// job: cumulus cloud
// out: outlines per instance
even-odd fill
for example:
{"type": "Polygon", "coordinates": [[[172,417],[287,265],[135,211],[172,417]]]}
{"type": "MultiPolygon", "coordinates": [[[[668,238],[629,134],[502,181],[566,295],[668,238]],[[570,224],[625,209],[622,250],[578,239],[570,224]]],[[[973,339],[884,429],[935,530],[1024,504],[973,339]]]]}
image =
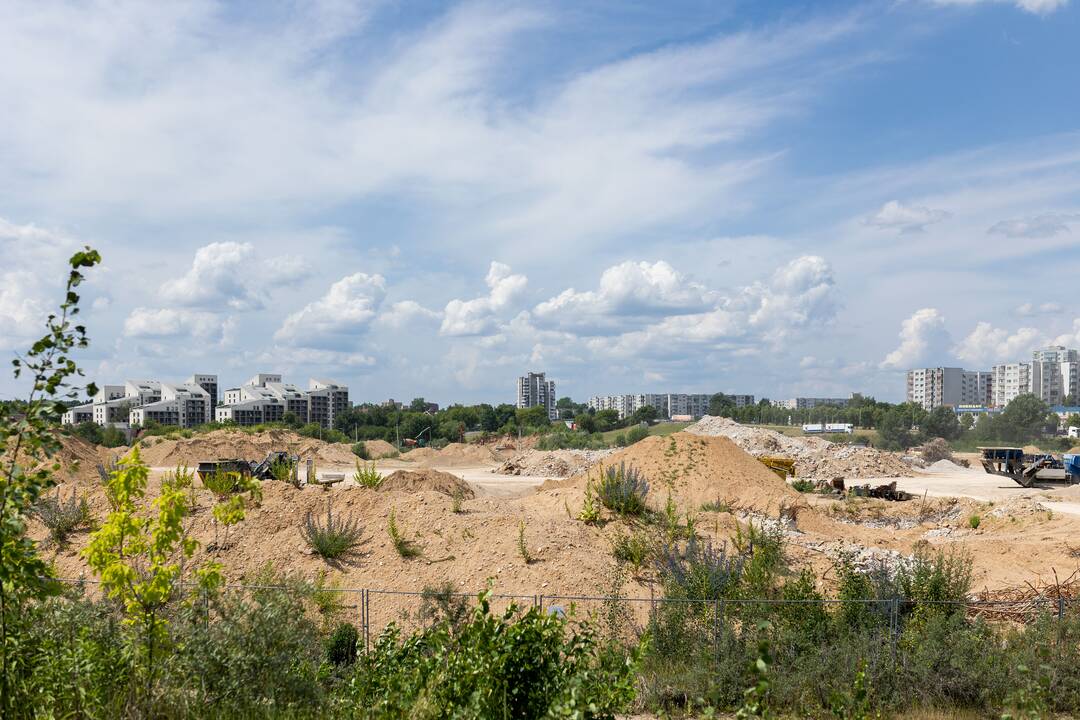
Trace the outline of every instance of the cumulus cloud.
{"type": "Polygon", "coordinates": [[[1044,15],[1049,14],[1068,5],[1069,0],[930,0],[936,5],[959,5],[970,6],[990,2],[1010,2],[1017,8],[1033,14],[1044,15]]]}
{"type": "Polygon", "coordinates": [[[0,350],[21,347],[25,342],[43,334],[45,319],[51,310],[62,298],[62,281],[65,270],[64,259],[76,243],[63,235],[31,224],[19,225],[0,218],[0,255],[3,259],[0,273],[0,350]]]}
{"type": "Polygon", "coordinates": [[[378,324],[392,328],[402,328],[420,322],[430,323],[439,321],[442,316],[439,312],[431,310],[412,300],[404,300],[392,304],[389,309],[381,313],[376,320],[378,324]]]}
{"type": "Polygon", "coordinates": [[[907,369],[926,362],[938,362],[945,353],[950,343],[950,337],[945,325],[945,319],[936,308],[924,308],[917,311],[911,316],[903,321],[899,335],[901,341],[899,346],[887,355],[880,367],[886,369],[907,369]]]}
{"type": "Polygon", "coordinates": [[[756,284],[747,289],[744,294],[754,308],[749,317],[750,325],[765,332],[767,338],[773,340],[781,339],[795,329],[822,323],[831,319],[836,313],[835,282],[831,266],[825,259],[819,256],[808,255],[795,258],[777,270],[767,284],[756,284]]]}
{"type": "Polygon", "coordinates": [[[263,308],[269,288],[292,284],[309,276],[311,271],[306,262],[300,257],[258,258],[253,243],[212,242],[196,251],[191,268],[182,276],[165,282],[161,289],[162,299],[173,304],[213,309],[252,310],[263,308]]]}
{"type": "Polygon", "coordinates": [[[1039,329],[1026,327],[1010,332],[1002,328],[997,328],[988,322],[979,322],[973,330],[954,348],[953,353],[964,362],[977,365],[986,365],[996,362],[1028,357],[1034,348],[1046,341],[1039,329]]]}
{"type": "Polygon", "coordinates": [[[1012,238],[1047,238],[1070,231],[1070,223],[1080,222],[1080,214],[1069,214],[1049,213],[1039,215],[1000,221],[989,228],[987,232],[993,235],[999,235],[1012,238]]]}
{"type": "Polygon", "coordinates": [[[579,292],[571,288],[536,306],[532,314],[539,326],[601,333],[617,329],[629,323],[661,315],[701,312],[714,303],[717,296],[702,285],[691,281],[662,259],[654,263],[627,261],[605,269],[600,278],[598,290],[579,292]]]}
{"type": "Polygon", "coordinates": [[[133,309],[124,322],[123,334],[127,337],[156,339],[188,337],[199,340],[220,342],[224,339],[226,322],[218,315],[210,312],[185,309],[163,308],[158,309],[141,307],[133,309]]]}
{"type": "Polygon", "coordinates": [[[877,212],[865,219],[865,224],[876,228],[895,230],[901,233],[914,233],[923,232],[929,225],[940,222],[951,216],[947,211],[921,206],[915,206],[905,205],[896,200],[892,200],[885,203],[877,212]]]}
{"type": "Polygon", "coordinates": [[[1036,305],[1030,302],[1026,302],[1017,307],[1015,311],[1017,315],[1025,317],[1040,315],[1054,315],[1062,313],[1064,310],[1063,306],[1055,302],[1046,302],[1036,305]]]}
{"type": "Polygon", "coordinates": [[[358,272],[343,278],[332,285],[324,296],[287,317],[274,336],[275,341],[291,346],[333,350],[355,344],[358,338],[375,318],[386,293],[385,280],[381,275],[358,272]]]}
{"type": "Polygon", "coordinates": [[[497,330],[499,312],[510,307],[519,300],[527,286],[527,277],[520,274],[514,274],[508,265],[493,261],[490,265],[485,281],[489,289],[488,295],[470,300],[453,299],[446,304],[439,334],[447,336],[459,336],[491,334],[497,330]]]}

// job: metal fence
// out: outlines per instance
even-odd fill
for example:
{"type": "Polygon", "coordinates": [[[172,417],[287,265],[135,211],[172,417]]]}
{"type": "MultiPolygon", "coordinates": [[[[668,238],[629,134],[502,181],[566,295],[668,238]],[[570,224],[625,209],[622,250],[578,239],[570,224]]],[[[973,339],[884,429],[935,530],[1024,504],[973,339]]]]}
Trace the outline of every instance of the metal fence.
{"type": "MultiPolygon", "coordinates": [[[[652,594],[648,597],[541,594],[493,594],[489,596],[490,611],[497,616],[511,610],[521,613],[533,608],[565,616],[572,625],[588,620],[629,639],[637,637],[672,613],[691,614],[701,635],[718,637],[722,627],[744,626],[757,619],[767,619],[786,610],[793,611],[815,605],[825,610],[861,608],[871,615],[881,631],[895,640],[901,632],[903,619],[916,607],[951,609],[972,618],[1027,624],[1041,618],[1062,621],[1068,616],[1080,616],[1080,598],[1038,597],[1019,600],[913,601],[897,597],[873,600],[712,599],[708,600],[669,598],[652,594]]],[[[334,602],[324,602],[333,621],[348,621],[357,626],[365,652],[384,630],[393,625],[407,634],[427,626],[450,610],[472,611],[481,592],[411,591],[323,586],[316,591],[334,602]]],[[[310,586],[229,584],[221,588],[226,592],[250,595],[259,591],[276,591],[312,597],[314,592],[310,586]]],[[[61,579],[65,584],[96,587],[101,581],[85,579],[61,579]]],[[[178,589],[194,589],[195,585],[184,583],[178,589]]]]}

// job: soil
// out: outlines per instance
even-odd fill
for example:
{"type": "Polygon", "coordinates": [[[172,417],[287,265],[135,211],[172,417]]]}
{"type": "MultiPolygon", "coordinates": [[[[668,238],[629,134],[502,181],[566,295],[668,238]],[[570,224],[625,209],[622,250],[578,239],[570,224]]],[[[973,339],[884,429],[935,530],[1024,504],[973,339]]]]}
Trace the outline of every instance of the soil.
{"type": "Polygon", "coordinates": [[[459,443],[451,443],[443,448],[437,450],[433,448],[417,448],[402,454],[401,459],[419,465],[429,467],[433,466],[448,467],[458,466],[467,467],[497,463],[503,461],[506,451],[500,451],[491,446],[486,445],[459,443]]]}
{"type": "Polygon", "coordinates": [[[871,448],[837,444],[819,437],[791,437],[769,429],[744,426],[728,418],[705,416],[698,422],[686,428],[685,432],[701,435],[729,437],[743,449],[756,457],[771,455],[785,456],[796,460],[795,472],[797,477],[817,482],[829,482],[835,478],[855,479],[910,476],[913,469],[896,454],[871,448]]]}
{"type": "Polygon", "coordinates": [[[431,469],[399,470],[385,476],[379,489],[383,491],[398,491],[407,492],[430,491],[441,493],[452,497],[456,495],[464,499],[471,499],[475,497],[475,492],[466,482],[452,474],[431,469]]]}
{"type": "Polygon", "coordinates": [[[560,477],[566,477],[580,473],[610,455],[614,451],[608,450],[560,450],[550,451],[528,450],[517,454],[492,471],[496,474],[560,477]]]}
{"type": "Polygon", "coordinates": [[[289,430],[274,429],[253,433],[231,430],[218,430],[188,438],[172,440],[161,437],[149,437],[140,441],[140,453],[144,462],[153,467],[175,467],[179,465],[194,467],[201,461],[223,459],[262,460],[270,451],[285,451],[299,456],[302,461],[312,457],[319,465],[353,465],[358,458],[352,451],[352,445],[344,443],[330,443],[302,436],[289,430]]]}

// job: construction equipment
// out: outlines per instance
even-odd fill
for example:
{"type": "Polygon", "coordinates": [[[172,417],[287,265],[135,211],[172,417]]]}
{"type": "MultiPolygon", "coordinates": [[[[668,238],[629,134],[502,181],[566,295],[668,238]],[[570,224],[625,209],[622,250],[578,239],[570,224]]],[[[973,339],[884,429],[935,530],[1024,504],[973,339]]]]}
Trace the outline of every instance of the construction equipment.
{"type": "Polygon", "coordinates": [[[288,464],[294,477],[297,471],[299,457],[282,451],[273,451],[268,453],[262,461],[250,461],[239,459],[220,459],[212,461],[202,461],[197,464],[197,472],[201,480],[215,473],[234,473],[246,477],[252,477],[262,480],[275,479],[274,468],[283,464],[288,464]]]}
{"type": "Polygon", "coordinates": [[[763,464],[775,473],[782,479],[785,480],[789,477],[795,477],[795,460],[791,458],[779,456],[763,456],[758,458],[763,464]]]}
{"type": "Polygon", "coordinates": [[[912,499],[913,495],[903,490],[898,490],[896,481],[890,482],[892,483],[875,486],[867,484],[860,486],[853,486],[849,488],[848,493],[858,497],[864,497],[877,498],[892,501],[904,501],[912,499]]]}
{"type": "Polygon", "coordinates": [[[982,454],[981,463],[987,473],[1009,477],[1024,488],[1032,488],[1037,480],[1047,482],[1064,482],[1071,485],[1080,482],[1080,462],[1075,455],[1065,455],[1071,459],[1067,464],[1050,453],[1025,453],[1021,447],[978,447],[982,454]]]}

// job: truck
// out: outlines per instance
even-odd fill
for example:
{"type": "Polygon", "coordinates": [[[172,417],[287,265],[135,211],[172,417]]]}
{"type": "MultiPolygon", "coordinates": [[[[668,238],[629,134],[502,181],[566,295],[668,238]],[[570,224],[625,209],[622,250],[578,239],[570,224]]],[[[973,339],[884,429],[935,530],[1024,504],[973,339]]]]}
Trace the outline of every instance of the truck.
{"type": "Polygon", "coordinates": [[[830,433],[837,433],[852,434],[854,429],[853,423],[830,423],[825,425],[825,432],[830,433]]]}
{"type": "Polygon", "coordinates": [[[803,424],[802,429],[805,434],[816,434],[825,432],[825,425],[818,423],[813,424],[803,424]]]}

